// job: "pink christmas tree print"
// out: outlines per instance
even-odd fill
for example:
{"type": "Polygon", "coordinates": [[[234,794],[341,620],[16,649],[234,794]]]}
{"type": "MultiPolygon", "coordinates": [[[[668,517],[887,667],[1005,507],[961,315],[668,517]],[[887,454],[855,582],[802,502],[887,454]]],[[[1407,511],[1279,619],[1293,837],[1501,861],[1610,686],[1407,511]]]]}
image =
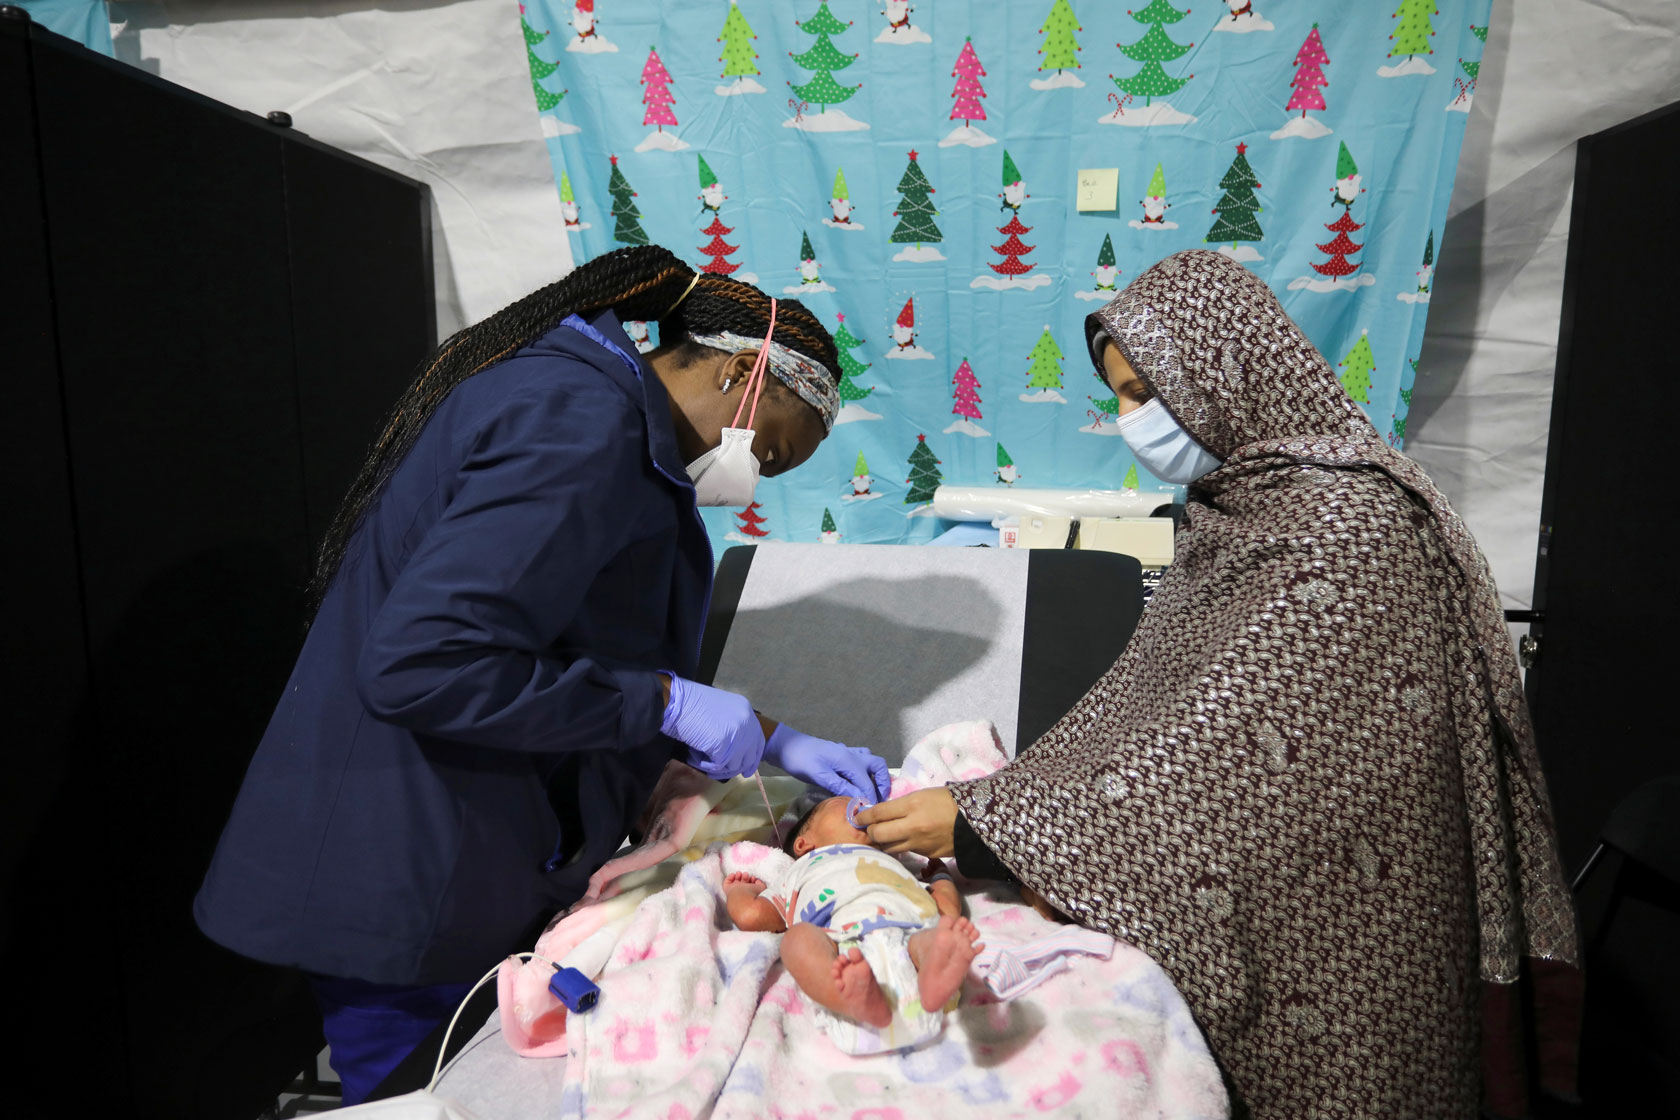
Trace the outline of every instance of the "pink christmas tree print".
{"type": "Polygon", "coordinates": [[[650,53],[642,71],[640,81],[645,87],[643,102],[645,109],[642,125],[655,125],[655,130],[634,149],[639,152],[655,149],[674,151],[688,148],[687,144],[676,137],[663,131],[666,126],[676,127],[679,123],[672,109],[675,99],[669,88],[672,78],[659,56],[656,48],[650,48],[650,53]]]}
{"type": "Polygon", "coordinates": [[[1291,83],[1292,92],[1286,107],[1289,112],[1300,110],[1300,117],[1290,119],[1283,128],[1271,134],[1272,139],[1295,137],[1312,140],[1330,134],[1332,130],[1316,119],[1307,117],[1308,111],[1324,111],[1327,106],[1322,90],[1328,83],[1322,68],[1331,62],[1324,48],[1316,22],[1295,56],[1294,65],[1298,68],[1291,83]]]}
{"type": "Polygon", "coordinates": [[[979,102],[987,96],[979,79],[987,74],[975,53],[971,40],[966,39],[951,74],[956,80],[951,96],[956,100],[948,119],[964,122],[939,142],[942,148],[963,143],[974,148],[994,143],[995,139],[972,125],[975,120],[987,120],[986,108],[979,102]]]}
{"type": "Polygon", "coordinates": [[[990,434],[976,423],[982,416],[979,406],[981,402],[977,392],[980,385],[969,362],[965,357],[954,374],[953,383],[954,402],[952,412],[960,418],[944,430],[947,434],[954,432],[981,438],[990,434]]]}

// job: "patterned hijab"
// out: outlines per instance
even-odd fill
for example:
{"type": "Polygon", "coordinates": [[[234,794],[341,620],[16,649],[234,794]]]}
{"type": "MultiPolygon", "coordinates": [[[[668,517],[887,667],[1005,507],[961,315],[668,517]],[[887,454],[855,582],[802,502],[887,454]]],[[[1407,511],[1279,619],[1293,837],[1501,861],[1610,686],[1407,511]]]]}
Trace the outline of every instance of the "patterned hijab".
{"type": "MultiPolygon", "coordinates": [[[[1190,1001],[1239,1094],[1256,1116],[1312,1116],[1319,1109],[1391,1116],[1474,1115],[1481,1081],[1496,1111],[1522,1109],[1521,1011],[1513,989],[1525,971],[1568,1019],[1577,978],[1577,934],[1521,683],[1492,577],[1470,533],[1420,468],[1384,442],[1262,280],[1219,253],[1193,250],[1159,261],[1088,321],[1088,335],[1104,330],[1179,423],[1224,464],[1192,485],[1174,560],[1123,656],[1074,709],[1005,771],[952,789],[969,824],[1021,879],[1070,916],[1141,946],[1163,965],[1190,1001]]],[[[1567,1022],[1541,1041],[1542,1082],[1567,1089],[1573,1078],[1573,1035],[1567,1022]]]]}

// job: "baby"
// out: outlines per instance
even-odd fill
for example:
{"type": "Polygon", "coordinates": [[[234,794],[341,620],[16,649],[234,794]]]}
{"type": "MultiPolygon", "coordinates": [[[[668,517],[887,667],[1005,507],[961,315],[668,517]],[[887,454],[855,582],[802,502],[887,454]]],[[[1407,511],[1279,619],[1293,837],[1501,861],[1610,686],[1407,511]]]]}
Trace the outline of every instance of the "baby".
{"type": "Polygon", "coordinates": [[[728,875],[725,886],[728,913],[740,930],[785,932],[780,958],[803,992],[833,1014],[882,1031],[894,1021],[894,1004],[905,1020],[937,1014],[958,992],[972,960],[983,948],[977,928],[961,914],[961,899],[948,876],[925,888],[897,859],[872,845],[867,834],[850,823],[848,798],[832,797],[820,802],[796,825],[784,846],[796,862],[769,887],[756,877],[739,872],[728,875]]]}

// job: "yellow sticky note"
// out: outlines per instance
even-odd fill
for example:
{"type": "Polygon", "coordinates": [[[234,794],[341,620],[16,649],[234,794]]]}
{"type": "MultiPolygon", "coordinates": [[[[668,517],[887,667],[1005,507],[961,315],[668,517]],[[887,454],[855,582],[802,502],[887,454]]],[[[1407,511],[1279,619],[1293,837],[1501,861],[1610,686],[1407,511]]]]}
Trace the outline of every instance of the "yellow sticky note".
{"type": "Polygon", "coordinates": [[[1118,168],[1102,169],[1082,169],[1077,172],[1077,184],[1076,207],[1077,211],[1112,211],[1117,209],[1118,168]]]}

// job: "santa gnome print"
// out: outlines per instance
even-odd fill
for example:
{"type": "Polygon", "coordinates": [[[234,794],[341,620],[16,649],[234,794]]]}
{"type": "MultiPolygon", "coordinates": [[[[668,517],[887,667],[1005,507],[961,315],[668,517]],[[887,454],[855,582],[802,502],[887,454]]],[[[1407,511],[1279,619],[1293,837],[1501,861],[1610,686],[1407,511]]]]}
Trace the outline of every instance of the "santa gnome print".
{"type": "Polygon", "coordinates": [[[562,170],[560,184],[561,210],[565,228],[570,231],[579,231],[592,228],[590,223],[579,221],[579,207],[568,174],[562,170]]]}
{"type": "Polygon", "coordinates": [[[1028,197],[1021,174],[1006,150],[1003,154],[1003,179],[1002,208],[1011,214],[1009,221],[997,230],[1005,239],[1003,243],[991,248],[1004,259],[987,265],[995,275],[980,275],[971,280],[971,288],[988,288],[994,290],[1032,290],[1051,283],[1052,277],[1045,273],[1033,273],[1033,265],[1020,259],[1034,251],[1035,247],[1021,242],[1020,236],[1031,232],[1031,228],[1022,224],[1018,216],[1020,207],[1028,197]]]}
{"type": "Polygon", "coordinates": [[[1000,441],[996,448],[996,469],[994,473],[1001,484],[1012,485],[1020,478],[1016,465],[1000,441]]]}
{"type": "Polygon", "coordinates": [[[891,332],[895,347],[885,355],[890,360],[934,360],[935,354],[917,345],[915,331],[914,296],[908,298],[893,325],[891,332]]]}
{"type": "Polygon", "coordinates": [[[599,31],[596,24],[594,0],[575,0],[570,24],[576,35],[566,47],[567,52],[582,53],[615,53],[619,49],[599,31]]]}
{"type": "Polygon", "coordinates": [[[1095,281],[1094,289],[1074,292],[1075,298],[1086,301],[1107,301],[1117,296],[1117,279],[1119,274],[1113,249],[1111,235],[1105,234],[1104,240],[1097,257],[1096,268],[1091,274],[1095,281]]]}
{"type": "Polygon", "coordinates": [[[1255,0],[1226,0],[1229,16],[1222,16],[1214,28],[1214,32],[1245,33],[1275,30],[1274,25],[1262,17],[1255,9],[1255,0]]]}
{"type": "Polygon", "coordinates": [[[820,278],[820,267],[808,234],[803,232],[799,263],[800,283],[783,288],[784,294],[793,294],[823,292],[834,292],[836,289],[820,278]]]}
{"type": "Polygon", "coordinates": [[[1146,195],[1140,202],[1144,212],[1143,220],[1131,220],[1128,224],[1131,228],[1162,231],[1178,229],[1178,223],[1167,220],[1166,211],[1172,206],[1167,200],[1163,164],[1157,163],[1146,190],[1146,195]]]}
{"type": "Polygon", "coordinates": [[[824,226],[847,231],[862,231],[865,227],[862,223],[854,219],[854,208],[850,198],[843,168],[837,167],[832,193],[829,203],[832,216],[821,220],[824,226]]]}
{"type": "Polygon", "coordinates": [[[841,500],[849,502],[873,500],[880,498],[881,494],[871,490],[873,480],[863,452],[860,450],[857,456],[853,474],[849,481],[851,492],[843,496],[841,500]]]}
{"type": "Polygon", "coordinates": [[[1335,222],[1326,224],[1326,229],[1336,235],[1331,241],[1317,245],[1318,250],[1329,255],[1328,260],[1310,265],[1318,276],[1297,278],[1288,284],[1290,290],[1304,289],[1316,292],[1352,290],[1375,283],[1374,274],[1360,272],[1361,263],[1347,259],[1365,248],[1364,244],[1353,242],[1349,235],[1364,228],[1364,224],[1354,220],[1350,214],[1353,206],[1365,189],[1360,186],[1361,176],[1345,142],[1340,144],[1337,167],[1337,181],[1332,190],[1331,206],[1342,205],[1343,213],[1335,222]]]}
{"type": "Polygon", "coordinates": [[[841,536],[831,510],[825,507],[821,523],[820,536],[821,543],[828,544],[840,544],[841,536]]]}
{"type": "Polygon", "coordinates": [[[948,119],[963,122],[938,142],[940,147],[963,145],[981,147],[998,142],[972,123],[987,120],[986,108],[980,103],[987,95],[979,80],[987,74],[975,53],[971,39],[966,39],[952,71],[956,83],[951,95],[955,102],[948,119]]]}
{"type": "Polygon", "coordinates": [[[922,43],[931,43],[931,36],[914,25],[911,17],[916,8],[907,0],[886,0],[884,14],[887,26],[873,39],[877,43],[905,46],[922,43]]]}

